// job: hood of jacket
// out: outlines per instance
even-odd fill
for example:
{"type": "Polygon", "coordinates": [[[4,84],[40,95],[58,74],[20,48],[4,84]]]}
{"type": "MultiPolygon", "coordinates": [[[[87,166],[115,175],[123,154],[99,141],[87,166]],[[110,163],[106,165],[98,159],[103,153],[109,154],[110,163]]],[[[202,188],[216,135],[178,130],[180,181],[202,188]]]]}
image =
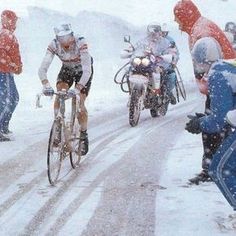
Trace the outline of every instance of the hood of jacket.
{"type": "Polygon", "coordinates": [[[10,10],[4,10],[1,15],[1,20],[2,28],[5,29],[10,30],[8,31],[14,32],[16,28],[16,23],[18,18],[15,13],[16,12],[14,12],[10,10]]]}
{"type": "Polygon", "coordinates": [[[190,0],[181,0],[175,5],[174,10],[175,20],[179,23],[181,30],[189,34],[191,33],[191,30],[196,21],[201,17],[201,14],[195,4],[190,0]]]}

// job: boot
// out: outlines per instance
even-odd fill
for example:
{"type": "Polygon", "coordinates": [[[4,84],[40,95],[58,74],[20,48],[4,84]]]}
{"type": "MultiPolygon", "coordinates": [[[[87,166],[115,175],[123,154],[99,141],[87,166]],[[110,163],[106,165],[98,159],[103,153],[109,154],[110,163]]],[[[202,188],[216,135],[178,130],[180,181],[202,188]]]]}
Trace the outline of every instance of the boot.
{"type": "Polygon", "coordinates": [[[80,134],[80,143],[81,155],[83,156],[87,154],[88,150],[89,141],[88,138],[87,130],[83,131],[81,131],[80,134]]]}
{"type": "Polygon", "coordinates": [[[171,94],[170,92],[170,103],[173,105],[175,105],[177,102],[175,97],[172,92],[171,94]]]}
{"type": "Polygon", "coordinates": [[[0,133],[0,142],[11,141],[10,138],[6,137],[4,134],[0,133]]]}
{"type": "Polygon", "coordinates": [[[201,182],[212,182],[212,180],[207,171],[208,170],[201,170],[203,171],[199,173],[196,177],[189,179],[190,184],[200,185],[198,184],[201,182]]]}

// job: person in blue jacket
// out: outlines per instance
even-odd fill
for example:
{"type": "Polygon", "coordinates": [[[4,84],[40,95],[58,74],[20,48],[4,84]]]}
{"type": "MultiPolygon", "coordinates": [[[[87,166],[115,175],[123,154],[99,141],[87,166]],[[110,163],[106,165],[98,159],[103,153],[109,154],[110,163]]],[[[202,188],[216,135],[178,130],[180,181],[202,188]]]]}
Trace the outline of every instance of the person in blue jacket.
{"type": "MultiPolygon", "coordinates": [[[[227,119],[227,113],[229,113],[236,108],[236,59],[226,60],[221,60],[222,56],[218,42],[212,38],[206,36],[205,38],[199,39],[194,46],[191,52],[196,71],[194,72],[204,74],[208,86],[207,90],[210,97],[210,111],[209,115],[205,115],[197,114],[193,116],[189,116],[190,120],[186,125],[185,129],[191,133],[198,134],[202,132],[210,133],[220,133],[225,129],[231,129],[232,125],[227,119]]],[[[214,155],[209,167],[209,174],[231,206],[236,210],[236,132],[234,128],[222,143],[214,155]]]]}

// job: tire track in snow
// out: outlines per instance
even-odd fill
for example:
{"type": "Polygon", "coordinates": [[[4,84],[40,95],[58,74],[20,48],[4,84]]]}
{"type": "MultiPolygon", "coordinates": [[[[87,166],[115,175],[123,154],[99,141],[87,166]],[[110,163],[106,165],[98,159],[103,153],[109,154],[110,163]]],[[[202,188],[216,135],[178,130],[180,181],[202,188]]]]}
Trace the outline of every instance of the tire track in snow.
{"type": "MultiPolygon", "coordinates": [[[[16,163],[27,155],[27,153],[35,153],[36,155],[34,162],[38,165],[37,170],[40,166],[45,171],[41,171],[36,177],[34,172],[28,173],[22,172],[20,176],[17,176],[17,180],[13,182],[13,178],[16,177],[13,169],[11,179],[8,175],[7,184],[9,187],[4,189],[3,193],[1,194],[0,203],[0,217],[18,201],[26,194],[30,192],[34,186],[37,186],[41,181],[46,179],[47,174],[46,167],[46,148],[42,151],[42,144],[46,146],[44,141],[32,146],[24,152],[19,156],[17,156],[15,161],[16,163]],[[39,165],[37,160],[42,160],[40,155],[45,156],[44,161],[39,165]],[[17,190],[16,184],[21,189],[17,190]],[[30,180],[30,182],[26,182],[30,180]]],[[[100,146],[100,141],[103,147],[104,140],[103,142],[105,136],[105,140],[110,138],[109,134],[112,133],[116,135],[121,132],[122,127],[124,130],[127,126],[112,126],[110,131],[103,128],[103,126],[107,126],[111,121],[109,121],[101,126],[101,133],[91,141],[91,146],[96,144],[98,142],[96,146],[100,146]]],[[[95,147],[96,149],[94,153],[92,149],[86,158],[91,158],[89,157],[99,152],[99,150],[95,147]]],[[[29,170],[33,162],[28,165],[28,157],[25,164],[24,170],[29,170]]],[[[117,122],[122,118],[119,117],[113,120],[117,122]]],[[[6,163],[3,164],[2,168],[5,168],[6,163]]],[[[22,166],[25,163],[21,163],[22,166]]],[[[30,156],[31,160],[33,158],[30,156]]]]}
{"type": "MultiPolygon", "coordinates": [[[[153,127],[153,129],[149,131],[150,135],[142,137],[145,140],[140,140],[141,149],[132,148],[125,156],[125,162],[117,163],[114,170],[111,170],[109,178],[105,182],[105,190],[100,203],[93,216],[87,226],[87,229],[81,234],[85,236],[96,235],[154,235],[155,221],[155,197],[159,189],[164,189],[163,187],[158,185],[158,180],[162,170],[161,166],[163,165],[165,158],[175,139],[177,139],[179,132],[182,128],[180,124],[184,124],[183,115],[177,115],[168,122],[159,126],[153,127]],[[173,132],[173,128],[178,124],[175,130],[178,132],[173,132]],[[145,144],[145,141],[152,144],[145,144]],[[148,146],[148,150],[144,149],[148,146]],[[168,135],[166,137],[166,131],[168,135]]],[[[77,235],[75,230],[73,235],[77,235]]]]}
{"type": "MultiPolygon", "coordinates": [[[[1,195],[0,204],[0,217],[13,205],[24,195],[28,193],[30,190],[47,176],[47,170],[45,170],[38,175],[35,177],[33,174],[33,179],[28,183],[27,183],[17,191],[15,192],[14,193],[15,187],[15,186],[12,187],[11,188],[12,184],[9,180],[8,182],[10,185],[10,189],[5,189],[4,193],[1,195]],[[8,190],[10,192],[14,192],[9,198],[8,194],[8,190]]],[[[95,139],[98,139],[94,141],[95,142],[101,141],[96,145],[97,147],[102,146],[111,138],[113,137],[109,136],[106,136],[106,132],[104,135],[105,135],[106,139],[104,140],[100,136],[95,139]]],[[[86,158],[87,159],[91,157],[96,153],[97,154],[103,150],[100,148],[96,148],[95,146],[95,151],[91,150],[91,151],[86,158]]],[[[115,130],[113,130],[113,134],[114,138],[117,134],[118,135],[124,131],[120,131],[121,127],[120,127],[115,130]]],[[[22,179],[18,182],[25,182],[27,178],[29,180],[29,176],[24,175],[24,173],[22,174],[24,181],[22,179]]],[[[37,149],[35,150],[34,148],[35,153],[39,153],[41,148],[40,144],[36,146],[38,146],[38,151],[37,149]]],[[[46,169],[46,159],[44,165],[46,169]]],[[[94,144],[92,140],[90,144],[94,144]]],[[[83,170],[86,167],[84,166],[83,170]]],[[[80,166],[78,170],[80,170],[80,166]]],[[[40,158],[40,155],[39,157],[36,158],[40,158]]],[[[78,172],[79,171],[75,172],[78,173],[78,172]]]]}
{"type": "MultiPolygon", "coordinates": [[[[42,178],[46,176],[46,171],[44,171],[33,180],[28,184],[27,183],[25,189],[21,189],[17,192],[6,202],[0,206],[1,207],[5,204],[5,208],[0,208],[0,215],[1,215],[15,203],[25,194],[29,192],[32,188],[33,187],[39,183],[42,178]]],[[[107,136],[109,138],[102,140],[102,142],[97,144],[95,149],[90,151],[91,152],[88,158],[88,162],[90,162],[94,159],[96,159],[96,156],[92,156],[98,152],[102,152],[106,144],[108,145],[107,139],[111,139],[112,142],[112,137],[107,136]]],[[[115,130],[115,132],[120,130],[120,132],[116,133],[114,133],[114,137],[118,135],[120,134],[118,133],[123,133],[123,130],[127,128],[130,129],[135,129],[138,127],[134,128],[129,128],[128,124],[128,118],[126,114],[125,116],[127,117],[126,120],[126,124],[119,127],[115,130]]],[[[139,121],[141,122],[139,123],[140,127],[143,128],[143,126],[151,119],[150,117],[139,121]]],[[[100,136],[96,137],[96,141],[94,142],[101,141],[102,137],[106,136],[112,131],[109,131],[109,132],[101,134],[100,136]]],[[[64,192],[68,190],[69,186],[69,185],[64,187],[61,191],[59,191],[58,197],[62,196],[64,192]]],[[[84,173],[83,172],[85,168],[85,171],[87,167],[86,165],[87,161],[83,163],[83,167],[80,172],[84,173]]],[[[77,179],[77,174],[76,176],[74,172],[72,175],[72,179],[74,179],[77,179]]],[[[153,119],[153,122],[148,126],[152,127],[155,119],[153,119]]],[[[166,118],[157,118],[162,123],[161,119],[163,120],[166,118]]],[[[72,181],[72,184],[74,181],[72,180],[72,181]]],[[[116,121],[117,122],[120,118],[116,121]]],[[[114,121],[110,123],[112,123],[115,121],[113,120],[114,121]]],[[[84,195],[87,196],[87,194],[84,195]]],[[[86,197],[83,198],[86,199],[86,197]]]]}
{"type": "MultiPolygon", "coordinates": [[[[113,133],[113,135],[104,140],[103,145],[99,148],[98,153],[92,160],[88,158],[83,162],[83,168],[80,172],[84,175],[82,176],[78,176],[74,173],[68,178],[60,189],[41,207],[37,213],[24,229],[24,234],[29,235],[36,232],[47,218],[48,215],[52,215],[55,210],[54,205],[59,201],[61,201],[62,196],[71,185],[77,180],[81,182],[88,182],[85,178],[89,179],[92,173],[100,166],[102,172],[97,176],[92,177],[92,181],[82,192],[82,193],[77,196],[75,200],[73,200],[63,213],[71,215],[74,210],[74,206],[79,200],[79,206],[85,200],[100,183],[106,175],[106,168],[109,168],[109,166],[114,164],[112,159],[110,157],[111,153],[107,146],[113,146],[112,142],[117,139],[121,139],[124,135],[126,138],[128,131],[121,130],[117,133],[113,133]],[[107,157],[107,165],[104,165],[104,163],[98,162],[97,160],[101,161],[100,159],[104,160],[105,157],[107,157]],[[104,175],[102,173],[105,171],[104,175]],[[96,163],[93,162],[97,161],[96,163]],[[84,171],[87,170],[87,172],[84,171]]],[[[120,145],[119,147],[115,148],[113,152],[121,149],[120,145]]],[[[134,140],[130,139],[130,143],[133,144],[134,140]]],[[[136,133],[138,131],[132,130],[136,133]]]]}
{"type": "MultiPolygon", "coordinates": [[[[91,193],[104,179],[107,175],[107,173],[112,172],[110,169],[113,167],[110,167],[110,168],[106,170],[102,173],[85,189],[83,193],[78,195],[78,196],[69,206],[69,207],[64,210],[62,215],[57,219],[49,234],[54,234],[59,232],[62,227],[75,212],[91,193]]],[[[135,130],[135,133],[140,134],[139,136],[141,136],[145,133],[149,131],[153,126],[154,125],[146,122],[146,127],[142,127],[139,128],[137,127],[131,130],[135,130]],[[146,130],[145,131],[141,133],[140,132],[140,130],[144,128],[146,130]]],[[[157,125],[157,127],[161,127],[167,124],[172,122],[173,117],[169,117],[168,119],[163,119],[161,123],[157,125]]],[[[32,227],[26,232],[30,233],[34,232],[32,228],[32,227]]],[[[32,225],[36,224],[36,220],[34,223],[32,222],[28,225],[32,225]]],[[[136,135],[132,134],[131,138],[135,136],[136,135]]],[[[101,150],[105,149],[101,146],[101,150]]],[[[183,114],[179,115],[177,116],[179,117],[183,114]]],[[[40,218],[44,218],[42,215],[40,218]]],[[[98,159],[97,155],[95,158],[98,159]]],[[[121,133],[125,134],[123,132],[123,131],[121,133]]],[[[131,131],[127,132],[130,133],[130,132],[131,131]]],[[[127,134],[123,135],[126,136],[126,135],[127,134]]],[[[41,211],[44,212],[44,211],[45,210],[41,211]]]]}

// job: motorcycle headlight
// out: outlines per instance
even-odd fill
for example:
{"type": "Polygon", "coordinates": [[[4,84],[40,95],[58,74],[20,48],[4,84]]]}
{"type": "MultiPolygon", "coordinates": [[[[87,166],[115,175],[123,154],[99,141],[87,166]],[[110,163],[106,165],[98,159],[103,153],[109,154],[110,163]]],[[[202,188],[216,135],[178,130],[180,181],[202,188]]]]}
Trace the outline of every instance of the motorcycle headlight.
{"type": "Polygon", "coordinates": [[[142,59],[142,63],[144,66],[148,66],[150,64],[150,60],[148,58],[144,58],[142,59]]]}
{"type": "Polygon", "coordinates": [[[135,65],[139,65],[143,62],[142,61],[141,59],[137,57],[138,58],[134,58],[133,60],[133,64],[135,65]]]}

